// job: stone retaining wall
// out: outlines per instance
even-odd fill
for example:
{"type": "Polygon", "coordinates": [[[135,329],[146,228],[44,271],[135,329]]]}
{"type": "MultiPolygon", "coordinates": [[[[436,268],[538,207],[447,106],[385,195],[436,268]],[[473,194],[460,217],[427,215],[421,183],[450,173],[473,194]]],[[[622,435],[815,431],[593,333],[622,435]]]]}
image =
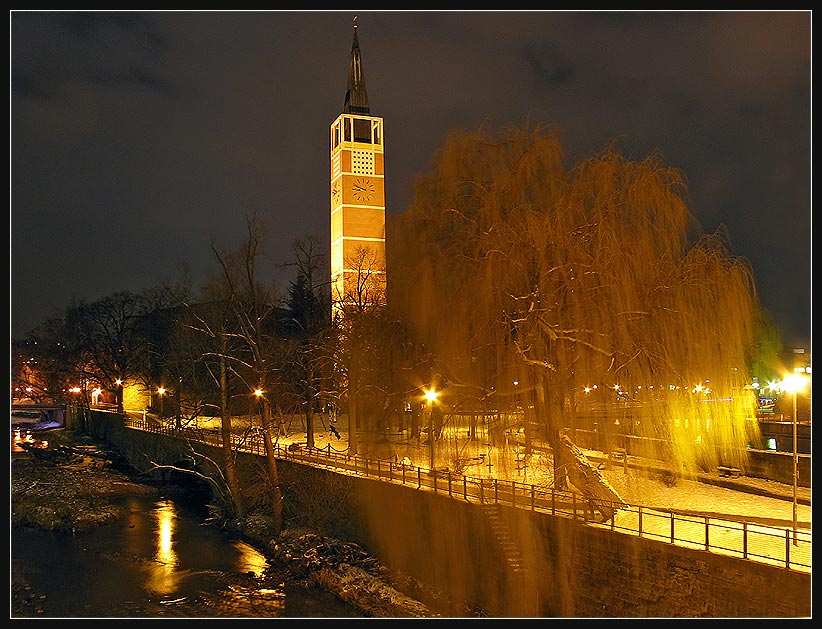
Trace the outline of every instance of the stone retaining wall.
{"type": "MultiPolygon", "coordinates": [[[[444,495],[360,477],[347,476],[289,461],[278,462],[286,523],[298,523],[328,535],[358,543],[383,562],[448,593],[455,600],[473,601],[495,617],[639,618],[765,618],[810,617],[810,575],[754,562],[681,547],[592,527],[573,520],[500,505],[478,505],[444,495]]],[[[191,447],[212,461],[220,461],[221,450],[200,444],[182,444],[168,437],[126,429],[114,415],[92,413],[89,430],[116,446],[138,469],[145,469],[148,459],[167,464],[178,460],[191,447]]],[[[263,458],[242,452],[238,457],[244,494],[248,501],[263,503],[267,492],[263,458]]]]}

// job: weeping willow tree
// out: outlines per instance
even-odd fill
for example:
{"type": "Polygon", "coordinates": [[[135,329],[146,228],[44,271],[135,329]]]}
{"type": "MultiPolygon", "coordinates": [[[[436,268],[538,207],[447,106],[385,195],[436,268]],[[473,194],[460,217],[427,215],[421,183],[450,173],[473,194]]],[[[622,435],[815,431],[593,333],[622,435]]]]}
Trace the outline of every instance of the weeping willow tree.
{"type": "Polygon", "coordinates": [[[685,472],[718,464],[744,465],[745,444],[753,437],[755,398],[745,393],[746,355],[751,346],[757,300],[751,271],[746,262],[731,255],[725,233],[704,234],[687,206],[684,176],[654,157],[634,162],[609,149],[567,170],[559,140],[550,129],[536,126],[495,132],[453,133],[433,161],[430,173],[418,179],[412,205],[392,222],[388,248],[389,304],[405,313],[414,331],[432,352],[454,395],[498,407],[515,398],[525,410],[524,430],[527,447],[536,435],[542,435],[556,451],[565,428],[577,428],[578,416],[595,417],[598,434],[607,438],[627,434],[641,438],[647,452],[685,472]]]}

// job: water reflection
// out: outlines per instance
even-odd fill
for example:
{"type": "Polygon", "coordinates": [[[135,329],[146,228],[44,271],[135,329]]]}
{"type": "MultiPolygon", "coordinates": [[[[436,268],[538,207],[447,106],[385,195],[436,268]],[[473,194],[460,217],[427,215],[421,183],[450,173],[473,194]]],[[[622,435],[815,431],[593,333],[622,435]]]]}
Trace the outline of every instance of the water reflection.
{"type": "Polygon", "coordinates": [[[44,449],[48,447],[48,441],[38,438],[36,440],[31,431],[18,428],[13,430],[12,448],[12,452],[25,452],[28,448],[35,447],[44,449]]]}
{"type": "Polygon", "coordinates": [[[24,614],[50,618],[221,617],[252,618],[279,617],[362,617],[361,612],[349,607],[331,594],[294,580],[286,573],[268,563],[265,556],[252,546],[207,523],[205,511],[187,504],[153,496],[135,495],[122,502],[124,513],[120,523],[72,536],[56,535],[25,528],[15,528],[12,532],[12,570],[15,582],[22,576],[33,592],[43,611],[24,614]]]}
{"type": "Polygon", "coordinates": [[[256,549],[245,542],[239,541],[233,543],[234,548],[238,551],[239,555],[237,559],[238,568],[243,572],[247,574],[251,573],[260,578],[269,566],[266,557],[256,549]]]}
{"type": "Polygon", "coordinates": [[[169,595],[177,590],[180,576],[177,571],[178,559],[174,549],[174,542],[175,524],[177,515],[174,503],[169,500],[161,500],[156,503],[152,513],[157,523],[156,537],[157,541],[155,559],[157,563],[150,572],[146,587],[150,591],[162,595],[169,595]]]}

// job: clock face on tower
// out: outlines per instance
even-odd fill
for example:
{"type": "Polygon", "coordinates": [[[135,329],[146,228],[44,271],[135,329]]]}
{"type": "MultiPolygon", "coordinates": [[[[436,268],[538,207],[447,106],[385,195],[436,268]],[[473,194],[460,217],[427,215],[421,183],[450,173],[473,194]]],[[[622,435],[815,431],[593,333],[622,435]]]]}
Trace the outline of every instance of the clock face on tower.
{"type": "Polygon", "coordinates": [[[375,185],[370,179],[364,178],[357,178],[352,182],[351,190],[354,197],[357,201],[364,202],[369,202],[374,198],[376,191],[375,185]]]}

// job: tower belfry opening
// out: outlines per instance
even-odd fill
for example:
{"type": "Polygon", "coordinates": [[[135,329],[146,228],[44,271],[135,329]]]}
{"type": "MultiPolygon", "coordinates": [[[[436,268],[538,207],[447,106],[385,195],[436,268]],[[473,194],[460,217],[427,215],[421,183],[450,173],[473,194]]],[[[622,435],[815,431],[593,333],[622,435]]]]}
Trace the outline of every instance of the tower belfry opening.
{"type": "Polygon", "coordinates": [[[330,127],[331,285],[332,316],[340,316],[350,307],[362,308],[385,303],[385,186],[383,118],[371,115],[366,89],[361,52],[355,15],[347,85],[342,112],[330,127]]]}

